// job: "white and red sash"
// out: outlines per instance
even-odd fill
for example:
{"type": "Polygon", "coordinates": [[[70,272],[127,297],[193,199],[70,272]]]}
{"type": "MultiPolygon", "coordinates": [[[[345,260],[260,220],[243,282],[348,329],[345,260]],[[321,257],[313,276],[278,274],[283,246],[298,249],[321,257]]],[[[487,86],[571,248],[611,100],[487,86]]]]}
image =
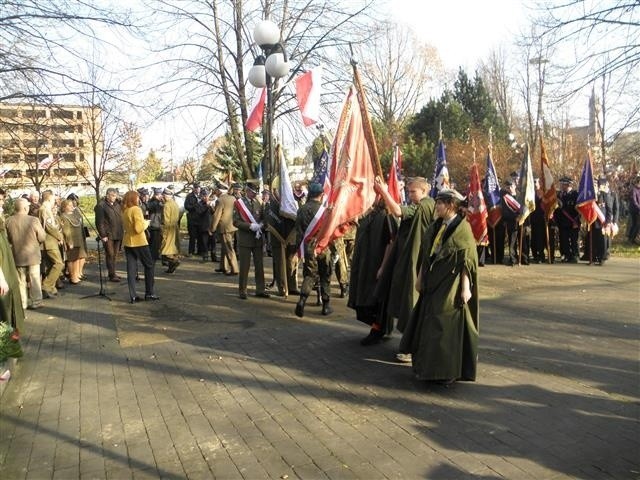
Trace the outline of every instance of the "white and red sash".
{"type": "Polygon", "coordinates": [[[301,242],[299,248],[298,254],[300,259],[304,260],[304,246],[315,234],[319,228],[325,209],[325,207],[321,204],[318,210],[307,227],[305,231],[301,242]]]}
{"type": "Polygon", "coordinates": [[[504,197],[505,203],[512,211],[517,213],[520,212],[521,206],[519,202],[511,195],[509,194],[505,194],[504,197]]]}
{"type": "MultiPolygon", "coordinates": [[[[256,224],[258,223],[255,219],[252,213],[242,199],[238,199],[235,201],[235,205],[240,215],[245,222],[252,224],[256,224]]],[[[261,234],[261,229],[256,232],[256,238],[260,238],[261,234]]]]}

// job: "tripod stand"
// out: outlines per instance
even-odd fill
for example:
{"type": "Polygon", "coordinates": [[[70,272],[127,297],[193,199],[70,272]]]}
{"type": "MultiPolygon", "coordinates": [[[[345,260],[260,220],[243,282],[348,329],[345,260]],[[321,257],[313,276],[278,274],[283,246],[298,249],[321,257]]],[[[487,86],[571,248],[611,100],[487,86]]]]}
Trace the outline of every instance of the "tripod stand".
{"type": "Polygon", "coordinates": [[[100,246],[102,242],[101,237],[96,238],[98,260],[99,278],[100,289],[98,293],[81,297],[81,299],[91,298],[96,297],[101,297],[105,298],[111,302],[110,294],[106,292],[104,283],[102,263],[101,256],[101,248],[100,246]]]}
{"type": "MultiPolygon", "coordinates": [[[[110,294],[107,293],[105,287],[105,282],[103,276],[103,271],[101,253],[101,246],[102,240],[98,235],[96,238],[97,254],[98,261],[99,279],[100,289],[98,293],[81,297],[81,299],[91,298],[96,297],[101,297],[111,301],[110,294]]],[[[79,206],[78,204],[76,207],[86,221],[87,225],[92,227],[94,231],[98,230],[94,227],[93,227],[85,214],[79,206]]]]}

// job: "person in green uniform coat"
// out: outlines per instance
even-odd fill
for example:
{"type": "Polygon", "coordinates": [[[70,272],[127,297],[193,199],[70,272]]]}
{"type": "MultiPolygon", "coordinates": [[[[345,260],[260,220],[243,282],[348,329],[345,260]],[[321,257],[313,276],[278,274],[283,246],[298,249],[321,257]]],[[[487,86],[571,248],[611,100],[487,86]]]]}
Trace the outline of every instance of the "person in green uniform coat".
{"type": "Polygon", "coordinates": [[[418,297],[415,287],[416,274],[421,261],[421,252],[422,236],[434,219],[434,213],[435,203],[429,195],[429,182],[421,177],[412,178],[407,183],[411,205],[397,205],[378,176],[375,185],[376,191],[384,200],[390,212],[401,220],[401,224],[398,239],[400,243],[397,250],[393,268],[387,311],[389,315],[398,319],[398,329],[402,332],[410,317],[418,297]]]}
{"type": "Polygon", "coordinates": [[[307,231],[314,218],[321,206],[323,194],[323,186],[318,183],[310,183],[308,191],[308,201],[299,208],[296,220],[297,242],[304,250],[303,273],[304,277],[300,291],[300,298],[296,304],[295,311],[296,316],[303,317],[305,304],[315,284],[319,282],[322,305],[321,315],[330,315],[333,311],[329,304],[330,300],[330,288],[331,266],[328,248],[319,254],[315,254],[316,238],[308,238],[307,231]]]}
{"type": "Polygon", "coordinates": [[[477,351],[479,332],[478,265],[476,243],[470,225],[459,212],[460,202],[464,199],[460,193],[450,188],[439,192],[436,198],[436,213],[438,218],[426,232],[422,248],[422,260],[416,284],[419,294],[419,299],[401,340],[400,351],[409,351],[412,355],[413,371],[418,379],[449,384],[459,380],[474,381],[476,377],[477,351]]]}
{"type": "Polygon", "coordinates": [[[356,319],[372,327],[369,335],[361,340],[361,344],[365,346],[377,343],[387,334],[391,333],[393,322],[384,322],[381,316],[387,295],[379,295],[376,287],[379,280],[385,254],[390,247],[392,239],[397,228],[396,222],[387,214],[383,201],[378,201],[368,213],[361,218],[356,230],[354,250],[349,281],[350,286],[347,306],[356,310],[356,319]]]}
{"type": "Polygon", "coordinates": [[[11,247],[8,241],[3,213],[6,193],[3,189],[0,189],[0,322],[9,324],[15,329],[24,334],[24,322],[25,318],[20,289],[18,276],[11,247]]]}

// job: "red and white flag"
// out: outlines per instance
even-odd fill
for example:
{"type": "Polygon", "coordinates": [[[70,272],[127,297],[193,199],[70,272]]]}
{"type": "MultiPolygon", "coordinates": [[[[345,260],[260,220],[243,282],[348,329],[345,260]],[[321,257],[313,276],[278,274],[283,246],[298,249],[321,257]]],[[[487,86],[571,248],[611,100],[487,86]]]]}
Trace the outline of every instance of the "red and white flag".
{"type": "Polygon", "coordinates": [[[253,132],[262,126],[263,119],[267,93],[266,88],[262,88],[253,105],[249,114],[247,118],[246,125],[247,130],[253,132]]]}
{"type": "Polygon", "coordinates": [[[474,236],[478,245],[486,245],[488,242],[488,235],[487,222],[488,214],[482,191],[479,173],[478,166],[474,161],[471,168],[470,185],[468,197],[468,213],[466,217],[470,224],[474,236]]]}
{"type": "Polygon", "coordinates": [[[402,153],[398,145],[394,146],[393,157],[390,169],[388,181],[388,191],[389,193],[396,203],[400,204],[402,201],[402,194],[399,181],[399,176],[402,166],[402,153]]]}
{"type": "Polygon", "coordinates": [[[321,79],[322,71],[321,67],[317,67],[297,77],[295,82],[296,90],[296,95],[304,126],[309,126],[319,121],[320,113],[321,79]]]}

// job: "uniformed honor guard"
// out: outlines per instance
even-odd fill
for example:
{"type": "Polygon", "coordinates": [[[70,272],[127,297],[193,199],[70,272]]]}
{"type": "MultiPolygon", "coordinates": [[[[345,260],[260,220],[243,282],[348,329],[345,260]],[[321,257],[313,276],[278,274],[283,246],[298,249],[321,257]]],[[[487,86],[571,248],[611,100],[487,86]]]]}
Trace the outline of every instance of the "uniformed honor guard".
{"type": "Polygon", "coordinates": [[[304,309],[307,299],[315,284],[319,282],[322,307],[321,313],[326,316],[333,312],[329,304],[330,300],[330,282],[331,272],[330,253],[328,248],[319,254],[315,254],[315,239],[312,235],[315,223],[319,220],[321,204],[323,193],[323,187],[318,183],[310,183],[308,190],[308,200],[299,208],[296,219],[297,243],[304,256],[303,273],[304,277],[300,291],[300,297],[295,308],[295,314],[299,317],[304,317],[304,309]]]}
{"type": "Polygon", "coordinates": [[[255,270],[256,297],[270,298],[265,289],[264,268],[263,264],[264,228],[263,217],[264,213],[263,206],[257,196],[260,187],[256,181],[248,181],[245,190],[245,196],[236,199],[233,215],[233,222],[237,230],[237,239],[239,262],[239,299],[247,299],[247,285],[252,256],[255,270]]]}

